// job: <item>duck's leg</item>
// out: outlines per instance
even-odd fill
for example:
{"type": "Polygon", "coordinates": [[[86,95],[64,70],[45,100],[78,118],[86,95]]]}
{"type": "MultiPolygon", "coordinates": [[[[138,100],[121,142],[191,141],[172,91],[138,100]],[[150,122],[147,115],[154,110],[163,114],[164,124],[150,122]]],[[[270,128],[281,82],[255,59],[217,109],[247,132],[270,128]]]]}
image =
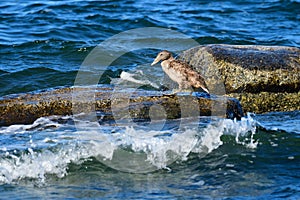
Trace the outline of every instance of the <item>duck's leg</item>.
{"type": "Polygon", "coordinates": [[[181,82],[177,84],[179,85],[178,89],[173,89],[172,92],[174,94],[180,92],[182,92],[184,87],[183,86],[183,82],[182,84],[181,82]]]}
{"type": "Polygon", "coordinates": [[[167,94],[163,94],[167,96],[172,96],[177,94],[177,93],[181,91],[182,90],[178,88],[176,89],[171,89],[173,90],[169,93],[167,94]]]}
{"type": "Polygon", "coordinates": [[[195,91],[193,89],[188,82],[182,82],[179,86],[180,93],[181,92],[186,92],[190,94],[188,95],[193,95],[191,94],[195,91]]]}
{"type": "Polygon", "coordinates": [[[179,87],[177,89],[173,89],[170,95],[175,95],[176,93],[183,92],[189,92],[190,95],[192,95],[193,91],[192,89],[187,88],[185,83],[183,82],[178,83],[179,87]]]}

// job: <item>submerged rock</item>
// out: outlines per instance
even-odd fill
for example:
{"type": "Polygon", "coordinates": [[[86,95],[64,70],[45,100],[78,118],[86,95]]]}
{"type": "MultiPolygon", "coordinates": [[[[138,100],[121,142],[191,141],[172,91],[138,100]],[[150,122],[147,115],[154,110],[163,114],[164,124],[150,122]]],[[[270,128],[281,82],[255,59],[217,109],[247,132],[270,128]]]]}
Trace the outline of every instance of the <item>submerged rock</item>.
{"type": "Polygon", "coordinates": [[[169,119],[184,118],[202,116],[215,116],[231,118],[240,118],[244,115],[239,101],[233,98],[216,96],[207,96],[203,95],[198,97],[187,95],[165,95],[161,92],[146,91],[138,90],[130,92],[127,90],[121,90],[117,91],[112,88],[64,88],[55,90],[38,93],[34,93],[24,94],[12,97],[8,97],[0,99],[0,126],[5,126],[13,124],[27,124],[31,123],[40,117],[55,115],[68,115],[95,112],[99,121],[104,120],[109,120],[130,119],[134,121],[144,120],[169,119]]]}
{"type": "Polygon", "coordinates": [[[208,45],[204,46],[200,46],[187,50],[180,55],[180,59],[186,61],[204,76],[209,89],[212,93],[234,97],[240,100],[245,112],[254,112],[258,113],[274,111],[290,111],[299,109],[300,73],[300,49],[293,47],[267,46],[241,45],[208,45]]]}

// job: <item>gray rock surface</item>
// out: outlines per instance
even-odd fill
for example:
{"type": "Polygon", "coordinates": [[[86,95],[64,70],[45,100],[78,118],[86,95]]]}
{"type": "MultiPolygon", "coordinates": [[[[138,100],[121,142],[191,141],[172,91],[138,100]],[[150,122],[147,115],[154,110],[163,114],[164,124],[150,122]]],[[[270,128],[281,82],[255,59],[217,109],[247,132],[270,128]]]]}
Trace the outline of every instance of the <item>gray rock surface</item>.
{"type": "Polygon", "coordinates": [[[299,110],[300,98],[299,94],[300,88],[300,49],[294,47],[243,45],[225,45],[215,44],[196,47],[183,52],[179,58],[187,62],[194,67],[196,71],[200,72],[205,78],[210,91],[215,94],[232,96],[240,100],[245,112],[254,112],[258,113],[274,111],[286,111],[299,110]]]}
{"type": "Polygon", "coordinates": [[[115,91],[111,88],[64,88],[46,92],[22,94],[14,97],[7,97],[0,99],[0,126],[5,126],[13,124],[27,124],[31,123],[40,117],[55,115],[69,115],[83,113],[88,114],[91,112],[96,112],[100,120],[115,120],[128,118],[134,121],[155,119],[173,119],[189,117],[208,116],[216,116],[230,118],[240,118],[244,115],[239,101],[233,98],[216,96],[201,96],[197,97],[188,95],[165,95],[160,92],[146,91],[138,90],[132,93],[125,91],[115,91]],[[89,98],[92,94],[93,98],[89,98]]]}

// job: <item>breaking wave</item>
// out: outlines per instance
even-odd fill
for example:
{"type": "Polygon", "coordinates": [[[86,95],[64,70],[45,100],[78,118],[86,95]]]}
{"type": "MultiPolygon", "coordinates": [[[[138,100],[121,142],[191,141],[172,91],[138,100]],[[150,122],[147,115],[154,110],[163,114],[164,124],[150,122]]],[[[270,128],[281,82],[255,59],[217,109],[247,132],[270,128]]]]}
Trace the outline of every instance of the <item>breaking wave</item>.
{"type": "Polygon", "coordinates": [[[15,125],[0,128],[0,133],[2,141],[18,141],[14,144],[3,142],[0,147],[0,183],[16,183],[21,180],[28,179],[33,179],[44,183],[48,175],[54,175],[60,178],[67,176],[70,164],[80,165],[92,158],[97,160],[109,167],[119,171],[134,173],[145,173],[162,169],[171,170],[170,165],[176,161],[181,162],[188,160],[191,153],[203,157],[220,147],[223,143],[221,136],[228,135],[235,137],[235,142],[249,148],[256,148],[257,142],[252,138],[256,131],[257,122],[250,115],[238,121],[226,119],[217,119],[202,117],[200,121],[196,120],[199,125],[197,128],[189,128],[192,123],[197,123],[191,119],[178,129],[157,130],[149,129],[145,126],[127,126],[126,124],[117,126],[105,125],[100,128],[95,122],[81,121],[75,122],[81,124],[81,131],[77,130],[74,124],[75,119],[70,116],[64,117],[56,116],[39,118],[32,125],[15,125]]]}

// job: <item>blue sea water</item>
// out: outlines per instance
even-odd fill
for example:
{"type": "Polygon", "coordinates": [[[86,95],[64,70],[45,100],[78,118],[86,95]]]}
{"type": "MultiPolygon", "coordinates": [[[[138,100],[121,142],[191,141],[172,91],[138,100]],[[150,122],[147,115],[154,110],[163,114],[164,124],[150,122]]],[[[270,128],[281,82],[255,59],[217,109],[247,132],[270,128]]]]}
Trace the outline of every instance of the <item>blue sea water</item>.
{"type": "MultiPolygon", "coordinates": [[[[31,199],[35,198],[56,199],[94,198],[115,199],[300,199],[300,111],[259,114],[251,114],[239,121],[210,118],[202,118],[195,120],[154,121],[150,124],[134,126],[125,122],[117,127],[103,124],[100,128],[91,121],[79,121],[73,116],[54,116],[38,119],[32,124],[0,127],[0,183],[1,199],[31,199]],[[180,124],[180,129],[176,128],[176,124],[180,124]],[[162,124],[167,124],[162,130],[162,124]]],[[[62,87],[72,87],[82,63],[96,46],[125,31],[139,28],[154,27],[178,32],[182,34],[167,37],[159,32],[149,32],[149,37],[144,41],[134,34],[110,48],[117,52],[131,44],[139,44],[140,49],[126,53],[112,63],[107,70],[108,78],[101,79],[100,84],[110,84],[120,77],[122,71],[137,71],[140,67],[153,79],[163,76],[159,68],[146,68],[153,60],[158,50],[143,48],[150,42],[152,46],[174,43],[174,48],[183,49],[187,46],[186,36],[202,44],[282,45],[300,47],[300,1],[293,0],[200,1],[193,0],[187,1],[130,1],[79,1],[75,0],[55,1],[0,1],[0,97],[9,95],[62,87]]],[[[152,86],[159,84],[154,81],[152,86]]]]}

